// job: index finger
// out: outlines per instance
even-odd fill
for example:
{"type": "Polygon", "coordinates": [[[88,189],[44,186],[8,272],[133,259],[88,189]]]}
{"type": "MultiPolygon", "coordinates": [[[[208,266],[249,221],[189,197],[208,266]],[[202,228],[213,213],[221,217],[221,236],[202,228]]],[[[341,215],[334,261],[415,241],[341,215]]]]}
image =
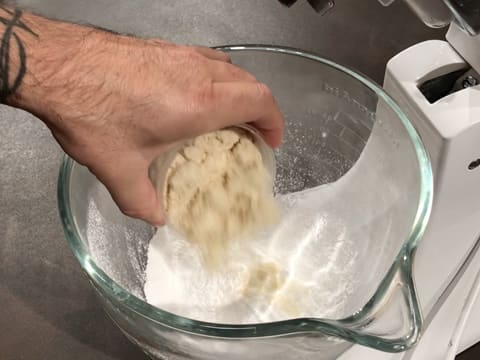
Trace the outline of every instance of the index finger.
{"type": "Polygon", "coordinates": [[[274,148],[280,146],[283,137],[284,127],[284,119],[272,94],[267,85],[256,82],[224,82],[222,83],[213,83],[213,103],[215,107],[213,110],[212,125],[212,129],[247,123],[257,128],[268,145],[274,148]]]}

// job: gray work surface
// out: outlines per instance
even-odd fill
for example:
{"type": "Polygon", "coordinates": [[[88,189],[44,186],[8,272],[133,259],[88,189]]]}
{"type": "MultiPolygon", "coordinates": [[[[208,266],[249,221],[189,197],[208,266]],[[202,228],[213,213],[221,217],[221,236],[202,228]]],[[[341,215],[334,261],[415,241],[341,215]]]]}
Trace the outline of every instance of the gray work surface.
{"type": "MultiPolygon", "coordinates": [[[[64,239],[56,207],[56,183],[62,152],[44,125],[29,114],[0,105],[0,360],[64,359],[81,360],[145,359],[144,355],[126,340],[101,309],[89,284],[64,239]]],[[[400,1],[390,8],[383,8],[374,0],[338,0],[336,9],[324,17],[317,16],[303,0],[291,9],[286,9],[273,0],[128,0],[34,0],[20,2],[47,16],[98,25],[115,30],[143,36],[155,36],[182,43],[192,43],[210,46],[237,43],[264,43],[298,47],[319,53],[338,62],[352,67],[369,76],[378,82],[382,81],[385,65],[391,56],[413,44],[427,39],[443,37],[444,31],[429,29],[419,22],[400,1]]],[[[462,360],[478,358],[479,353],[474,350],[462,356],[462,360]]]]}

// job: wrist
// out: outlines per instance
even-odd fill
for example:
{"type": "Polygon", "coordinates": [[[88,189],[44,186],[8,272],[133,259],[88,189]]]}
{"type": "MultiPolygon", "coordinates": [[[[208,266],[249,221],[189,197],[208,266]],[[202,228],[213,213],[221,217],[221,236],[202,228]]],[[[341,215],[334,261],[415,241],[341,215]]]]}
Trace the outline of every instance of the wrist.
{"type": "Polygon", "coordinates": [[[68,111],[77,111],[82,102],[80,98],[87,93],[93,94],[101,85],[102,52],[116,42],[111,41],[115,35],[90,27],[47,19],[28,13],[22,13],[18,10],[1,7],[0,12],[0,17],[5,16],[6,25],[0,25],[0,33],[3,43],[8,42],[8,54],[3,53],[2,63],[0,63],[1,79],[6,85],[4,95],[1,99],[4,103],[27,111],[37,116],[49,126],[57,127],[65,127],[61,124],[62,118],[76,116],[68,111]],[[9,26],[9,22],[15,24],[9,26]]]}
{"type": "MultiPolygon", "coordinates": [[[[74,71],[73,65],[82,56],[83,50],[87,43],[87,38],[95,36],[97,30],[78,25],[50,20],[28,13],[22,13],[21,20],[26,28],[16,28],[14,37],[17,49],[10,51],[10,64],[8,78],[17,77],[20,83],[14,89],[10,84],[11,92],[3,101],[7,104],[24,109],[37,115],[44,120],[51,118],[52,107],[55,102],[61,100],[62,90],[69,82],[68,72],[74,71]]],[[[9,35],[4,31],[4,37],[9,35]]]]}

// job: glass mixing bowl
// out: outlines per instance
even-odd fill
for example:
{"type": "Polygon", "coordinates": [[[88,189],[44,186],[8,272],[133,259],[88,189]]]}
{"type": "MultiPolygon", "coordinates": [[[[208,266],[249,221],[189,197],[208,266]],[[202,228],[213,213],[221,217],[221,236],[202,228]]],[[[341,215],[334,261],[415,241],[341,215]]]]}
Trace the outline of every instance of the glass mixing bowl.
{"type": "Polygon", "coordinates": [[[123,216],[106,190],[88,170],[66,157],[61,167],[58,190],[58,203],[65,233],[75,255],[90,279],[108,313],[129,339],[155,359],[263,359],[334,359],[355,343],[390,352],[404,351],[413,345],[418,338],[422,322],[412,278],[412,257],[425,229],[431,207],[432,175],[429,161],[418,135],[402,111],[379,86],[354,71],[315,55],[293,49],[265,46],[227,46],[219,48],[229,53],[234,63],[244,67],[271,88],[286,118],[286,132],[283,146],[276,153],[275,191],[279,198],[291,198],[278,229],[282,240],[274,245],[283,251],[284,261],[312,280],[325,302],[324,312],[278,322],[239,325],[202,322],[151,306],[145,300],[144,289],[148,244],[155,230],[142,222],[123,216]]]}

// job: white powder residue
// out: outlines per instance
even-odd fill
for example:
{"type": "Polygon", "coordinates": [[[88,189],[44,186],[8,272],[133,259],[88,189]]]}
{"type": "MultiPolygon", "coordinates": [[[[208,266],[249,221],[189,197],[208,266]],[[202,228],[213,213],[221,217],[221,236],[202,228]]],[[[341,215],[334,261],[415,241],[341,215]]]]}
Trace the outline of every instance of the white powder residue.
{"type": "Polygon", "coordinates": [[[344,224],[333,219],[330,214],[318,211],[318,200],[327,197],[329,184],[317,188],[280,197],[282,222],[272,230],[257,234],[256,238],[232,244],[226,263],[220,271],[213,272],[205,269],[199,249],[167,227],[159,229],[150,243],[146,275],[145,294],[148,302],[164,310],[186,317],[209,322],[241,324],[284,320],[292,318],[309,316],[334,318],[342,314],[344,306],[352,292],[355,252],[351,242],[346,240],[344,224]]]}

